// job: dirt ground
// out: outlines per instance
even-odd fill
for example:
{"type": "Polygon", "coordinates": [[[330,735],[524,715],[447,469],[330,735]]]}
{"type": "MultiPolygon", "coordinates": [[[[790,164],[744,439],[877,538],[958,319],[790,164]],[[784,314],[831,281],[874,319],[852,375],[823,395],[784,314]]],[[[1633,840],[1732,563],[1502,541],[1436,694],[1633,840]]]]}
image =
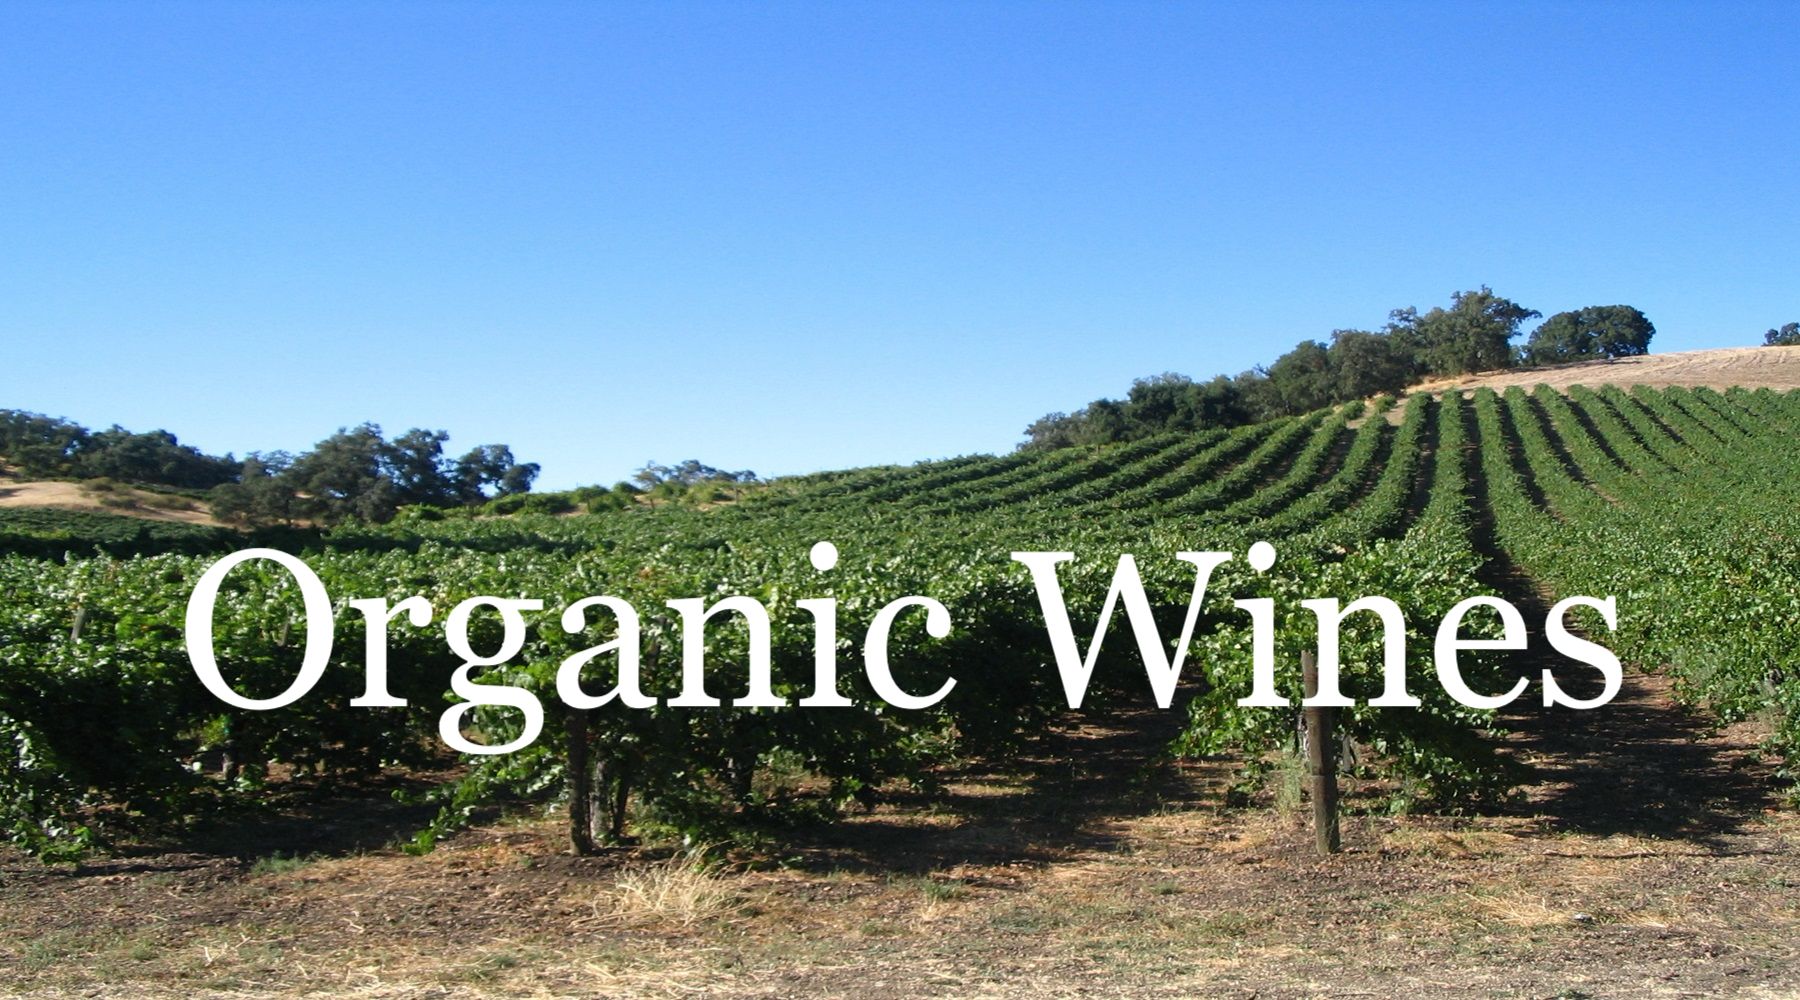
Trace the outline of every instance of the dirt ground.
{"type": "Polygon", "coordinates": [[[18,480],[0,471],[0,507],[36,507],[128,516],[146,519],[218,526],[218,522],[202,502],[120,486],[103,491],[96,491],[83,483],[51,480],[18,480]]]}
{"type": "Polygon", "coordinates": [[[1800,818],[1770,797],[1774,779],[1747,726],[1714,733],[1672,703],[1664,680],[1640,673],[1606,710],[1521,720],[1511,751],[1536,771],[1526,797],[1489,815],[1461,818],[1348,815],[1342,855],[1316,857],[1302,816],[1272,808],[1222,808],[1223,763],[1160,763],[1150,754],[1172,714],[1069,725],[1016,759],[955,773],[939,797],[903,797],[838,825],[794,831],[779,854],[744,854],[713,870],[687,864],[665,846],[581,859],[567,855],[555,817],[500,820],[456,837],[421,859],[386,846],[424,819],[376,789],[323,804],[289,801],[258,822],[199,843],[56,869],[0,853],[0,995],[173,997],[786,996],[885,998],[1057,996],[1360,997],[1800,997],[1800,818]]]}

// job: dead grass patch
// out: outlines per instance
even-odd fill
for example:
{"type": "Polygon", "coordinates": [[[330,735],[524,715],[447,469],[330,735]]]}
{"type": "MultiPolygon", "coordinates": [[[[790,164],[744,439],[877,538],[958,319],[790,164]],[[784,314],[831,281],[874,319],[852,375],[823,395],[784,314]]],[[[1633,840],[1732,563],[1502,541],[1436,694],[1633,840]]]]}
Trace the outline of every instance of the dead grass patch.
{"type": "Polygon", "coordinates": [[[1517,851],[1517,838],[1505,832],[1469,830],[1437,830],[1426,828],[1397,827],[1382,834],[1381,842],[1384,847],[1401,853],[1451,859],[1495,858],[1517,851]]]}
{"type": "Polygon", "coordinates": [[[1512,927],[1535,928],[1570,925],[1585,915],[1590,923],[1595,918],[1578,910],[1571,910],[1562,900],[1552,900],[1548,895],[1519,891],[1468,893],[1463,894],[1477,919],[1497,921],[1512,927]]]}
{"type": "Polygon", "coordinates": [[[735,891],[719,869],[706,863],[704,848],[694,848],[640,868],[624,870],[613,883],[587,904],[591,915],[578,919],[575,926],[598,927],[668,927],[687,928],[725,913],[735,900],[735,891]]]}

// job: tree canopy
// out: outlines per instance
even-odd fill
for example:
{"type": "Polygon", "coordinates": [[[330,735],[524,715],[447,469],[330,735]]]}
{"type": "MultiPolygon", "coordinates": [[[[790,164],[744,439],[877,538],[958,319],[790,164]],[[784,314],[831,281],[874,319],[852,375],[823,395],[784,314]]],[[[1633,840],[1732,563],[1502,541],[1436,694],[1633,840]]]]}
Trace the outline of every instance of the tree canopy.
{"type": "Polygon", "coordinates": [[[50,478],[109,479],[140,485],[207,492],[216,514],[225,519],[256,523],[311,521],[332,523],[353,517],[385,522],[402,506],[414,504],[447,507],[481,503],[494,496],[528,493],[539,471],[538,464],[518,462],[506,444],[481,445],[452,461],[442,451],[450,436],[443,430],[412,429],[389,442],[374,423],[341,429],[298,456],[281,451],[253,452],[242,460],[205,454],[166,431],[132,432],[118,426],[96,432],[68,420],[25,411],[0,409],[0,459],[24,475],[50,478]]]}
{"type": "Polygon", "coordinates": [[[1387,332],[1399,349],[1412,358],[1424,375],[1447,376],[1511,367],[1514,358],[1510,341],[1518,335],[1521,323],[1542,314],[1494,294],[1485,284],[1477,290],[1453,293],[1450,308],[1435,307],[1422,315],[1413,306],[1391,312],[1387,332]]]}
{"type": "Polygon", "coordinates": [[[1549,364],[1646,354],[1655,330],[1653,325],[1641,311],[1626,305],[1591,306],[1555,314],[1531,333],[1523,352],[1523,359],[1529,364],[1549,364]]]}
{"type": "Polygon", "coordinates": [[[1788,323],[1778,329],[1769,329],[1765,336],[1765,346],[1800,346],[1800,323],[1788,323]]]}
{"type": "Polygon", "coordinates": [[[232,456],[210,456],[179,442],[175,435],[164,430],[135,433],[118,426],[97,432],[70,421],[18,410],[0,410],[0,456],[26,475],[46,477],[108,478],[128,482],[192,489],[205,489],[238,479],[241,466],[232,456]]]}
{"type": "Polygon", "coordinates": [[[1523,351],[1513,346],[1523,323],[1542,314],[1494,293],[1486,285],[1452,294],[1449,307],[1395,309],[1381,331],[1343,329],[1332,331],[1329,343],[1307,338],[1267,365],[1230,377],[1222,375],[1203,382],[1172,372],[1135,381],[1125,400],[1099,399],[1076,411],[1050,413],[1027,426],[1022,448],[1043,449],[1129,440],[1164,431],[1224,427],[1299,413],[1383,393],[1398,393],[1420,379],[1511,367],[1524,359],[1611,357],[1645,353],[1654,329],[1641,312],[1629,306],[1598,306],[1556,315],[1537,329],[1523,351]]]}
{"type": "Polygon", "coordinates": [[[411,505],[446,507],[483,502],[490,496],[527,492],[539,469],[535,463],[517,463],[506,445],[482,445],[453,461],[444,457],[443,446],[450,436],[443,430],[412,429],[389,442],[378,425],[367,423],[340,430],[297,458],[281,453],[249,456],[242,479],[213,491],[214,509],[220,516],[255,523],[309,520],[330,524],[350,518],[381,522],[391,519],[401,506],[411,505]]]}
{"type": "Polygon", "coordinates": [[[1416,363],[1400,349],[1392,337],[1368,331],[1335,330],[1329,355],[1332,390],[1326,403],[1365,397],[1382,393],[1398,393],[1411,383],[1416,373],[1416,363]]]}

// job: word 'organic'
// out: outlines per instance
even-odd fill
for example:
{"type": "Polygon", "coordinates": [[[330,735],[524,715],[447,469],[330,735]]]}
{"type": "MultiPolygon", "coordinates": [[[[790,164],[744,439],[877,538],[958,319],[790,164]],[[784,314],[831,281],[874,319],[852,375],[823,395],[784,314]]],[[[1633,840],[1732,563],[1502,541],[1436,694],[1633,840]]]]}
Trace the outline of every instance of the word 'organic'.
{"type": "MultiPolygon", "coordinates": [[[[322,678],[331,655],[334,634],[333,603],[322,581],[301,559],[279,550],[259,548],[238,551],[214,563],[200,578],[186,608],[187,656],[204,687],[223,702],[246,710],[277,710],[306,696],[322,678]],[[286,569],[298,584],[306,617],[305,644],[298,674],[286,690],[270,698],[247,698],[226,683],[214,653],[213,621],[220,588],[232,568],[252,559],[271,560],[286,569]]],[[[590,629],[589,612],[599,609],[615,619],[615,637],[564,658],[555,673],[556,695],[571,708],[591,710],[616,700],[626,708],[712,708],[725,704],[706,690],[706,624],[723,613],[740,615],[748,633],[746,692],[729,703],[739,708],[848,707],[854,703],[837,688],[837,600],[823,597],[794,602],[813,617],[814,685],[812,693],[792,703],[773,692],[770,614],[763,604],[745,596],[673,599],[664,603],[680,617],[681,690],[665,700],[643,693],[641,681],[641,625],[638,610],[625,599],[605,595],[582,598],[562,609],[559,626],[571,636],[590,629]],[[608,654],[616,656],[616,684],[598,695],[582,688],[584,667],[608,654]]],[[[1180,633],[1173,646],[1161,635],[1133,555],[1120,555],[1087,651],[1080,650],[1056,568],[1076,558],[1072,552],[1015,552],[1010,556],[1031,574],[1054,661],[1070,708],[1080,708],[1115,609],[1123,605],[1158,706],[1170,707],[1214,570],[1236,557],[1230,551],[1176,552],[1175,557],[1197,571],[1180,633]]],[[[536,694],[520,687],[474,681],[474,671],[504,665],[520,653],[529,635],[525,613],[543,611],[542,600],[475,595],[454,605],[441,622],[446,645],[462,662],[450,676],[450,691],[462,700],[440,716],[439,735],[452,749],[471,754],[503,754],[528,747],[542,731],[544,709],[536,694]],[[504,744],[479,744],[462,735],[463,716],[478,705],[521,711],[525,721],[518,737],[504,744]],[[470,620],[478,610],[499,615],[503,633],[497,649],[482,654],[471,647],[470,620]]],[[[1374,707],[1417,707],[1422,703],[1407,692],[1404,613],[1389,597],[1362,596],[1343,606],[1335,597],[1300,601],[1317,619],[1318,694],[1303,700],[1306,707],[1355,705],[1340,689],[1340,632],[1345,618],[1360,611],[1375,614],[1383,630],[1382,694],[1367,703],[1374,707]]],[[[1504,694],[1484,695],[1467,686],[1457,662],[1464,650],[1523,650],[1528,643],[1523,617],[1514,605],[1496,596],[1473,596],[1455,605],[1440,622],[1433,649],[1437,680],[1454,700],[1477,709],[1499,709],[1516,700],[1529,685],[1523,676],[1504,694]],[[1502,628],[1499,638],[1464,638],[1463,619],[1478,606],[1496,611],[1502,628]]],[[[949,676],[930,694],[909,693],[892,676],[887,646],[898,616],[914,608],[924,611],[926,634],[946,639],[955,627],[947,607],[931,597],[908,594],[879,609],[862,638],[864,673],[877,698],[899,709],[922,710],[940,703],[957,685],[949,676]]],[[[1590,710],[1611,701],[1621,685],[1621,663],[1610,650],[1570,632],[1565,615],[1576,605],[1597,610],[1608,629],[1617,629],[1616,600],[1576,596],[1557,603],[1548,613],[1543,632],[1555,652],[1599,671],[1605,686],[1594,698],[1576,698],[1561,688],[1548,668],[1542,672],[1543,704],[1590,710]]],[[[347,601],[365,621],[364,692],[350,701],[352,707],[402,707],[406,702],[388,692],[388,629],[402,614],[415,629],[430,625],[437,612],[423,596],[411,596],[394,603],[379,597],[347,601]]],[[[1292,705],[1276,688],[1275,600],[1249,597],[1231,602],[1251,620],[1252,689],[1239,706],[1280,708],[1292,705]]],[[[1266,574],[1277,558],[1273,546],[1257,541],[1244,556],[1253,571],[1266,574]]],[[[835,568],[839,553],[831,542],[819,542],[810,549],[811,564],[822,573],[835,568]]]]}

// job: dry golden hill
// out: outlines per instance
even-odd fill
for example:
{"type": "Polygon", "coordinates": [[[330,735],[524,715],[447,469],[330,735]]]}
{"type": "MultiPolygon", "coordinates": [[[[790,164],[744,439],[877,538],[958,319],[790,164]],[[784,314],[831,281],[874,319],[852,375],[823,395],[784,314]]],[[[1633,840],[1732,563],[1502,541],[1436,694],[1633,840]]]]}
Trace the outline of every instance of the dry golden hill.
{"type": "Polygon", "coordinates": [[[186,497],[143,490],[116,484],[54,480],[25,480],[14,478],[4,470],[0,470],[0,508],[45,508],[136,517],[151,520],[219,526],[203,502],[186,497]]]}
{"type": "Polygon", "coordinates": [[[1575,385],[1642,385],[1654,387],[1769,388],[1781,390],[1800,389],[1800,347],[1746,347],[1652,354],[1647,356],[1553,366],[1508,369],[1435,380],[1414,387],[1414,391],[1440,391],[1452,388],[1465,388],[1549,385],[1560,389],[1575,385]]]}

